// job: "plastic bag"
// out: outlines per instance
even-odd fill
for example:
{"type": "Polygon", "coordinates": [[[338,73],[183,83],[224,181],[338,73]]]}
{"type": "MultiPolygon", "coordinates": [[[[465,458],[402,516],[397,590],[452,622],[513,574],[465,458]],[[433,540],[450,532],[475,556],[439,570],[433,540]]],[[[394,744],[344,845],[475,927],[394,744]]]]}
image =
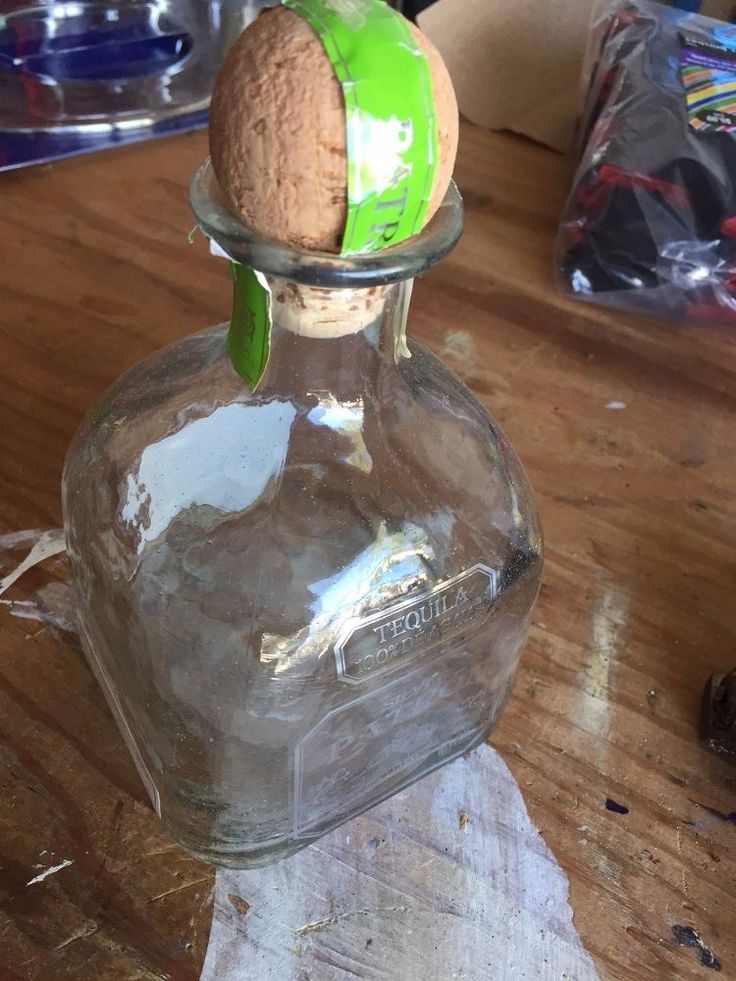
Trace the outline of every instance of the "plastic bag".
{"type": "Polygon", "coordinates": [[[583,118],[580,162],[562,220],[557,247],[557,270],[561,288],[577,297],[676,320],[703,319],[736,322],[736,26],[641,0],[610,9],[598,23],[591,39],[592,69],[583,118]]]}

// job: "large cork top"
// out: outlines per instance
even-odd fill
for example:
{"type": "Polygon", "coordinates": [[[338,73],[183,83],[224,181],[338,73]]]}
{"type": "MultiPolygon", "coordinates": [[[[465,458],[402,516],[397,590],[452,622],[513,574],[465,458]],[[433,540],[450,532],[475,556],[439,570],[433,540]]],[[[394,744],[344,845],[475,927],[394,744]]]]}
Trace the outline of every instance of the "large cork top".
{"type": "MultiPolygon", "coordinates": [[[[210,146],[213,168],[230,208],[256,233],[300,249],[339,253],[347,208],[347,157],[345,111],[342,91],[320,39],[304,19],[285,7],[274,7],[261,14],[233,45],[216,80],[210,113],[210,146]]],[[[413,24],[408,25],[426,58],[432,82],[437,126],[438,162],[425,223],[433,216],[445,196],[454,165],[458,138],[458,109],[451,80],[440,54],[413,24]]]]}

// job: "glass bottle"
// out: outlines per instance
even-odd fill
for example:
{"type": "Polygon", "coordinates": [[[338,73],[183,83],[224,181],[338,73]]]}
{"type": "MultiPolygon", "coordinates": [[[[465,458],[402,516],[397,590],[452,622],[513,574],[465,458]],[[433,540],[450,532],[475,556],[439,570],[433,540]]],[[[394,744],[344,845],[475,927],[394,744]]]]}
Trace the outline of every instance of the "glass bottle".
{"type": "Polygon", "coordinates": [[[427,230],[396,248],[352,258],[304,253],[256,238],[221,206],[209,164],[192,181],[191,200],[200,227],[229,255],[265,273],[272,287],[274,318],[271,358],[258,391],[250,392],[227,359],[224,325],[178,341],[144,361],[118,381],[83,423],[69,451],[64,474],[64,506],[69,552],[78,585],[82,641],[161,818],[175,839],[205,861],[239,868],[284,857],[486,739],[509,694],[540,582],[541,542],[537,513],[526,476],[502,432],[466,387],[428,350],[403,338],[412,278],[442,258],[458,240],[463,208],[454,184],[427,230]]]}

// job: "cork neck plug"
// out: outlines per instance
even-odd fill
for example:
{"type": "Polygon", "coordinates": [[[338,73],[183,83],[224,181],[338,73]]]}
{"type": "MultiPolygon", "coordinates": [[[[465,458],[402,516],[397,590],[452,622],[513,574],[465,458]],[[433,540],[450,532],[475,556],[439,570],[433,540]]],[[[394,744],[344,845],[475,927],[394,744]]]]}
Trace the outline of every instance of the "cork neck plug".
{"type": "Polygon", "coordinates": [[[359,331],[381,315],[387,284],[413,279],[444,258],[456,245],[464,226],[462,201],[454,182],[450,183],[443,201],[432,219],[422,232],[398,246],[363,255],[346,257],[294,248],[259,235],[231,213],[208,159],[195,174],[190,185],[190,201],[197,223],[205,234],[225,255],[264,274],[271,288],[274,321],[292,332],[317,337],[335,337],[359,331]]]}

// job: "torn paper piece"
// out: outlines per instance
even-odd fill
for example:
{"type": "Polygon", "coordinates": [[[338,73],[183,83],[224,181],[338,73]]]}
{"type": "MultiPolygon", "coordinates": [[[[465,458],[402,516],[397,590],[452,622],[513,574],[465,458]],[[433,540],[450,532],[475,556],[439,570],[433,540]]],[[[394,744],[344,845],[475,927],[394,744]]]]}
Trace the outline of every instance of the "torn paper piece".
{"type": "Polygon", "coordinates": [[[456,978],[466,981],[504,981],[515,978],[594,980],[598,975],[574,928],[566,876],[530,820],[516,782],[498,753],[484,745],[346,824],[290,858],[269,867],[242,871],[217,870],[212,930],[201,981],[282,981],[287,978],[317,978],[321,981],[338,981],[357,976],[377,981],[421,981],[456,978]]]}
{"type": "Polygon", "coordinates": [[[66,859],[61,862],[48,868],[31,879],[25,886],[30,886],[39,883],[51,876],[75,863],[70,859],[66,859]]]}
{"type": "Polygon", "coordinates": [[[9,607],[9,611],[13,616],[48,624],[62,630],[73,633],[78,633],[76,592],[72,582],[60,582],[54,581],[39,589],[31,599],[18,601],[0,600],[9,607]]]}
{"type": "Polygon", "coordinates": [[[27,557],[10,573],[0,580],[0,596],[30,569],[51,557],[66,551],[66,544],[63,529],[55,529],[42,532],[27,557]]]}

